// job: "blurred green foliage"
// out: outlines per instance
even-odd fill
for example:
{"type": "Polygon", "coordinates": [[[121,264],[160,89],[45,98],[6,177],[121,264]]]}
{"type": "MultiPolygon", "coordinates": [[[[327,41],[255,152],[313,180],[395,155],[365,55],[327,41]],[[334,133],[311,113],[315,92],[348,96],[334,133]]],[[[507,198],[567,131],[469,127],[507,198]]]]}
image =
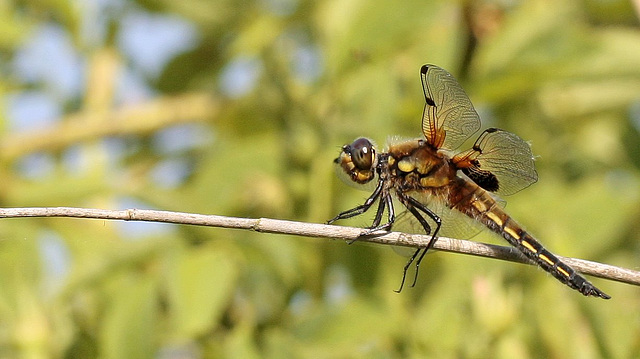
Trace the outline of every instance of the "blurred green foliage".
{"type": "MultiPolygon", "coordinates": [[[[554,252],[637,269],[640,259],[640,33],[637,8],[627,1],[342,1],[317,2],[301,0],[70,1],[4,2],[0,9],[0,94],[2,207],[73,206],[108,208],[140,207],[234,216],[265,217],[323,222],[367,197],[336,180],[331,163],[342,145],[363,134],[382,144],[388,136],[419,137],[423,99],[418,70],[423,63],[435,63],[456,75],[481,114],[484,126],[502,127],[530,141],[538,159],[539,183],[509,199],[508,211],[554,252]],[[147,61],[159,59],[141,42],[127,45],[138,25],[155,41],[173,38],[153,21],[177,21],[193,31],[188,40],[169,43],[176,49],[154,71],[147,61]],[[76,58],[75,67],[61,69],[45,40],[39,59],[52,64],[38,71],[23,58],[44,28],[68,39],[68,49],[56,50],[76,58]],[[48,99],[50,121],[43,123],[37,108],[18,101],[22,95],[48,99]],[[70,76],[77,76],[80,86],[74,91],[62,87],[70,76]]],[[[637,287],[595,279],[595,283],[614,298],[607,302],[581,296],[534,267],[443,253],[430,254],[423,264],[417,286],[395,294],[405,259],[384,247],[207,228],[51,218],[0,220],[0,357],[39,358],[358,357],[517,358],[628,358],[640,356],[640,292],[637,287]]],[[[342,222],[358,226],[368,225],[369,217],[342,222]]],[[[503,243],[484,232],[476,239],[503,243]]]]}

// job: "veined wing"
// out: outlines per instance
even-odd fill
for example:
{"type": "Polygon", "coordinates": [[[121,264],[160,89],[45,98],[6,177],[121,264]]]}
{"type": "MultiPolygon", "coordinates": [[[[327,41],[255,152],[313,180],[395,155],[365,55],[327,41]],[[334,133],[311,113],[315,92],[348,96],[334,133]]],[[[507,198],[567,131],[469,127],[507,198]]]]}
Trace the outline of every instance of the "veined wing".
{"type": "MultiPolygon", "coordinates": [[[[483,224],[457,210],[451,208],[443,197],[439,196],[434,196],[424,192],[415,191],[407,193],[412,197],[427,207],[443,220],[441,226],[438,236],[441,236],[460,239],[468,239],[476,235],[485,228],[483,224]]],[[[404,211],[397,216],[393,229],[395,231],[420,234],[426,234],[424,229],[418,220],[408,211],[404,211]]],[[[427,219],[430,223],[432,231],[432,235],[435,228],[435,223],[427,219]]],[[[402,205],[398,203],[395,208],[402,208],[402,205]]]]}
{"type": "Polygon", "coordinates": [[[480,135],[471,149],[456,155],[452,160],[457,167],[478,185],[486,190],[494,192],[500,195],[509,195],[517,192],[536,182],[538,178],[534,163],[534,158],[529,145],[515,134],[494,128],[489,128],[480,135]]]}
{"type": "Polygon", "coordinates": [[[467,139],[480,128],[480,119],[469,98],[455,78],[445,70],[434,65],[423,65],[421,69],[421,79],[426,102],[423,114],[422,128],[424,136],[431,145],[436,148],[456,149],[467,139]]]}

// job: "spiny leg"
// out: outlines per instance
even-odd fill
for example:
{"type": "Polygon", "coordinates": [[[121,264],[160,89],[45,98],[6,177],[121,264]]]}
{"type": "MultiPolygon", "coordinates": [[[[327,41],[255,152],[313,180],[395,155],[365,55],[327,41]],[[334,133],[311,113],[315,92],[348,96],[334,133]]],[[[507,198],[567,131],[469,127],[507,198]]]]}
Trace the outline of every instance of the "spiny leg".
{"type": "Polygon", "coordinates": [[[373,221],[371,226],[368,227],[368,229],[374,228],[378,226],[381,222],[385,207],[386,207],[386,203],[383,198],[380,198],[380,202],[377,209],[376,214],[373,221]]]}
{"type": "Polygon", "coordinates": [[[364,213],[369,209],[380,195],[383,187],[383,182],[379,181],[374,191],[370,196],[363,204],[348,210],[344,211],[340,213],[335,217],[326,222],[327,224],[331,224],[337,220],[350,218],[364,213]]]}
{"type": "Polygon", "coordinates": [[[422,249],[418,248],[410,258],[405,265],[403,269],[403,273],[402,277],[401,284],[398,290],[393,290],[397,293],[400,293],[402,290],[405,282],[406,276],[408,269],[422,249]]]}
{"type": "MultiPolygon", "coordinates": [[[[365,236],[368,235],[371,230],[378,227],[382,219],[385,207],[387,206],[387,202],[384,198],[380,198],[379,204],[372,224],[368,229],[368,230],[360,234],[360,236],[347,242],[349,245],[356,241],[359,237],[365,236]]],[[[392,208],[389,210],[393,210],[392,208]]]]}
{"type": "Polygon", "coordinates": [[[363,232],[360,236],[366,236],[370,235],[374,232],[381,230],[390,231],[395,221],[395,212],[391,195],[386,191],[384,192],[380,200],[380,204],[373,224],[367,231],[363,232]],[[384,207],[387,207],[388,211],[388,222],[384,224],[380,225],[380,223],[384,207]]]}
{"type": "MultiPolygon", "coordinates": [[[[395,219],[395,215],[392,202],[392,199],[387,190],[383,194],[384,180],[379,180],[374,192],[370,196],[363,204],[349,210],[342,212],[332,219],[326,222],[330,224],[340,219],[347,219],[364,213],[369,210],[378,198],[380,198],[380,202],[372,225],[367,231],[363,232],[360,236],[366,236],[378,230],[389,230],[391,227],[395,219]],[[385,207],[388,207],[388,212],[389,222],[382,225],[380,225],[385,207]]],[[[348,244],[352,244],[356,239],[348,241],[348,244]]]]}
{"type": "MultiPolygon", "coordinates": [[[[414,203],[410,202],[411,197],[402,195],[398,195],[400,200],[411,213],[420,223],[425,231],[427,235],[431,233],[431,228],[426,220],[418,211],[415,207],[414,203]]],[[[418,255],[423,249],[419,247],[410,258],[403,268],[403,274],[401,283],[400,288],[395,292],[400,293],[405,283],[406,276],[408,269],[414,261],[418,255]]],[[[416,272],[412,286],[416,286],[415,285],[417,278],[418,268],[416,265],[416,272]]],[[[425,253],[428,247],[424,249],[425,253]]]]}
{"type": "MultiPolygon", "coordinates": [[[[409,202],[413,205],[418,209],[422,211],[426,214],[436,223],[436,227],[430,239],[416,263],[416,269],[415,274],[414,281],[411,287],[414,287],[417,281],[418,274],[419,270],[419,266],[421,262],[426,254],[428,250],[432,248],[436,240],[437,235],[441,227],[442,222],[441,218],[428,208],[418,201],[411,197],[408,197],[409,202]]],[[[424,219],[421,215],[418,219],[421,223],[428,223],[424,219]],[[419,219],[422,218],[422,221],[419,219]]],[[[427,224],[427,228],[425,230],[428,228],[430,229],[427,224]]]]}

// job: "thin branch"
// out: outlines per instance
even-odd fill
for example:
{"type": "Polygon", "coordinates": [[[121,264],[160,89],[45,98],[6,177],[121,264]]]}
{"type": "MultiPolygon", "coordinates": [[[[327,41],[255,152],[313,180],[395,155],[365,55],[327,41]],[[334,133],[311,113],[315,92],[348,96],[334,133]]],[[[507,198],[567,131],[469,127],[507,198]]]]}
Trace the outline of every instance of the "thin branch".
{"type": "MultiPolygon", "coordinates": [[[[64,207],[0,208],[0,218],[49,217],[62,217],[155,222],[252,230],[258,232],[284,234],[312,237],[322,237],[334,239],[363,241],[380,244],[413,247],[424,247],[429,240],[429,236],[392,232],[364,238],[359,237],[363,228],[348,227],[263,218],[253,219],[188,213],[138,209],[110,210],[64,207]]],[[[530,264],[534,264],[520,254],[515,248],[494,245],[470,241],[439,237],[433,248],[438,250],[530,264]]],[[[640,272],[597,262],[557,256],[583,274],[640,286],[640,272]]]]}

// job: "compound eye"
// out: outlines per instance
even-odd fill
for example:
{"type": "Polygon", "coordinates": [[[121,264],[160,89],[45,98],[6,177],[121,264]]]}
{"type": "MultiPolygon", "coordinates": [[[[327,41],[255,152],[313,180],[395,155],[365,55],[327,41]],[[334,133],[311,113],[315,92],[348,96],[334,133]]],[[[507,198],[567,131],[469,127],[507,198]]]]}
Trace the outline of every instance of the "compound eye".
{"type": "Polygon", "coordinates": [[[368,139],[364,138],[360,138],[351,143],[351,158],[354,164],[358,169],[363,170],[370,170],[373,166],[374,161],[375,157],[375,151],[372,143],[368,139]]]}

